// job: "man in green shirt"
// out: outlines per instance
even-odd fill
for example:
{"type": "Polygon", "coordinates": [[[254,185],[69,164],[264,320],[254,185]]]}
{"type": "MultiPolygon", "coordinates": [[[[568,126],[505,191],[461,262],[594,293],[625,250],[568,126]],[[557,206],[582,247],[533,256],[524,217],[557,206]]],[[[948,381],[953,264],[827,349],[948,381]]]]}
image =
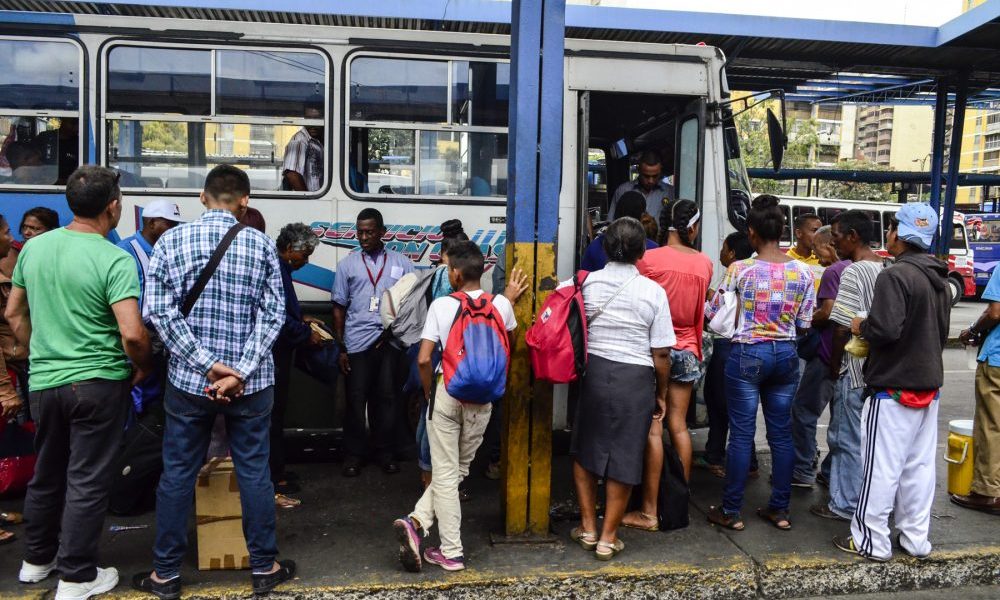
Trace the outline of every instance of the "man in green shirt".
{"type": "Polygon", "coordinates": [[[85,166],[73,172],[66,184],[66,197],[75,219],[67,226],[33,238],[20,253],[12,280],[13,287],[5,314],[19,344],[29,345],[29,386],[32,414],[36,416],[38,452],[35,473],[25,500],[25,557],[19,576],[21,583],[37,583],[57,569],[61,577],[55,597],[82,599],[114,589],[118,581],[117,569],[96,567],[97,549],[107,507],[115,460],[129,407],[131,385],[146,378],[151,369],[150,344],[138,307],[139,283],[132,257],[104,237],[117,225],[122,211],[117,172],[101,167],[85,166]]]}

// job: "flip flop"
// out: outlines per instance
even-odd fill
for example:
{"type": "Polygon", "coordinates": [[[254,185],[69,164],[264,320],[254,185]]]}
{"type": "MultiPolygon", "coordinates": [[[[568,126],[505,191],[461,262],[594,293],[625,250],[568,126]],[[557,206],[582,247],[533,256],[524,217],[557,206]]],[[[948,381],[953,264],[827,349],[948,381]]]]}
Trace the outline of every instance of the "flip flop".
{"type": "Polygon", "coordinates": [[[13,532],[8,531],[0,529],[0,546],[8,544],[16,541],[17,537],[13,532]]]}
{"type": "Polygon", "coordinates": [[[581,527],[576,527],[570,531],[570,538],[581,546],[585,551],[593,551],[597,545],[597,537],[596,533],[583,531],[581,527]]]}
{"type": "Polygon", "coordinates": [[[727,529],[735,531],[744,531],[745,525],[740,515],[729,515],[725,514],[721,507],[715,506],[710,506],[707,515],[708,521],[714,524],[727,529]]]}
{"type": "Polygon", "coordinates": [[[23,514],[16,512],[0,512],[0,523],[9,524],[19,524],[23,522],[23,514]]]}
{"type": "Polygon", "coordinates": [[[774,526],[777,529],[786,531],[791,529],[792,527],[791,523],[788,517],[788,513],[789,512],[769,509],[759,508],[757,510],[757,515],[774,526]],[[782,521],[786,524],[781,525],[782,521]]]}
{"type": "Polygon", "coordinates": [[[622,526],[643,531],[655,532],[659,532],[659,522],[657,517],[652,515],[647,514],[640,511],[637,513],[644,521],[653,523],[653,525],[647,526],[643,526],[627,523],[623,519],[621,523],[622,526]]]}
{"type": "Polygon", "coordinates": [[[296,499],[276,492],[275,497],[275,503],[276,507],[284,509],[294,509],[301,505],[301,500],[296,499]]]}
{"type": "Polygon", "coordinates": [[[623,541],[617,538],[614,543],[609,543],[601,541],[596,543],[595,557],[599,560],[606,561],[610,560],[620,553],[624,549],[625,545],[623,541]]]}

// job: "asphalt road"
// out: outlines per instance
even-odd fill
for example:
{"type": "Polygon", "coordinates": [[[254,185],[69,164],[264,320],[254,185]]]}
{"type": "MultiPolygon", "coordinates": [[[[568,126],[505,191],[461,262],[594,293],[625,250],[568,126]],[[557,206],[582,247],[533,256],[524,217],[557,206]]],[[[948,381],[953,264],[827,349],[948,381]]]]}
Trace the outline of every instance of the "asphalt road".
{"type": "Polygon", "coordinates": [[[949,338],[956,338],[961,331],[966,328],[976,320],[986,307],[987,303],[973,300],[960,302],[952,308],[951,317],[951,325],[949,333],[949,338]]]}

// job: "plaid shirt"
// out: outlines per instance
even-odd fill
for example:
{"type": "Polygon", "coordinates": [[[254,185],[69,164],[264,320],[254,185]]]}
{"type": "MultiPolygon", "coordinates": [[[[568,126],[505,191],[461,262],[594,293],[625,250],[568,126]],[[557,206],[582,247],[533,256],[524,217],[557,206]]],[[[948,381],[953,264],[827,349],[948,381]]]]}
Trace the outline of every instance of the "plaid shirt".
{"type": "Polygon", "coordinates": [[[180,310],[184,300],[224,235],[237,221],[231,214],[221,210],[208,210],[196,221],[178,226],[165,233],[156,243],[147,274],[145,299],[148,316],[170,352],[168,376],[171,383],[184,392],[201,396],[208,383],[206,373],[217,360],[242,374],[246,394],[254,393],[274,384],[274,367],[271,350],[284,322],[284,294],[275,243],[262,233],[247,227],[236,237],[187,318],[182,317],[180,310]]]}

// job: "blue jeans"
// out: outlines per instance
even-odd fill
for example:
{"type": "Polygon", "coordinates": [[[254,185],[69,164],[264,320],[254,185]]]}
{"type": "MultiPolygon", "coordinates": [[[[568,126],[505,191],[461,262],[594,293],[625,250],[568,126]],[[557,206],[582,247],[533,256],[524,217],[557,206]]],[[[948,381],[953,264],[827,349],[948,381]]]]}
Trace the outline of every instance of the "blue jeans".
{"type": "Polygon", "coordinates": [[[168,579],[178,576],[187,544],[188,523],[197,475],[204,463],[216,414],[224,415],[232,455],[239,486],[243,517],[243,530],[250,556],[250,566],[253,572],[263,572],[271,568],[277,555],[274,492],[268,464],[270,418],[273,402],[273,386],[240,398],[227,405],[217,404],[203,397],[186,393],[168,383],[165,398],[166,417],[163,448],[163,470],[157,492],[156,519],[156,538],[154,548],[154,567],[159,577],[168,579]]]}
{"type": "MultiPolygon", "coordinates": [[[[818,420],[832,399],[834,391],[834,382],[827,377],[828,367],[818,356],[807,362],[797,389],[792,408],[792,432],[796,455],[793,473],[794,478],[801,481],[815,482],[815,464],[817,447],[816,434],[818,420]]],[[[826,470],[825,475],[830,474],[826,470]]]]}
{"type": "Polygon", "coordinates": [[[726,459],[726,484],[724,489],[723,510],[729,515],[738,514],[742,507],[755,431],[758,402],[763,406],[768,443],[772,453],[772,492],[769,503],[769,509],[783,511],[788,509],[791,492],[791,480],[795,457],[791,433],[791,407],[799,377],[799,366],[795,343],[790,341],[749,344],[734,343],[725,370],[726,386],[730,424],[729,441],[726,459]]]}
{"type": "Polygon", "coordinates": [[[828,441],[831,459],[830,488],[830,510],[839,515],[849,519],[853,517],[859,500],[863,468],[861,457],[861,417],[864,401],[862,388],[851,388],[850,379],[847,375],[842,375],[837,383],[837,397],[833,405],[828,433],[828,441]]]}
{"type": "Polygon", "coordinates": [[[427,419],[426,419],[428,404],[426,401],[422,401],[418,421],[416,428],[416,438],[418,458],[418,466],[423,471],[430,472],[432,469],[429,438],[427,428],[427,419]]]}

